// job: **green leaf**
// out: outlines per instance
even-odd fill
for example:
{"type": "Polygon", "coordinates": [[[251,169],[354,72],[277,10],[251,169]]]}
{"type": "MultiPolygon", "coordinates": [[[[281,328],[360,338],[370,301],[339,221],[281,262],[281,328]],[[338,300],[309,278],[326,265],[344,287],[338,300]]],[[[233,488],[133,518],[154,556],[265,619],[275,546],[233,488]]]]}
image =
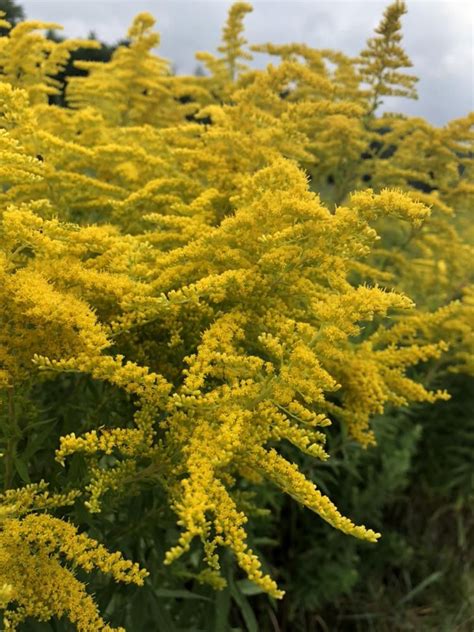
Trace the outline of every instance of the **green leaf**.
{"type": "Polygon", "coordinates": [[[234,600],[239,608],[247,628],[247,632],[258,632],[259,630],[257,620],[251,606],[243,593],[242,593],[232,577],[228,578],[230,592],[234,600]]]}
{"type": "Polygon", "coordinates": [[[178,628],[176,628],[173,622],[169,613],[164,606],[156,597],[156,595],[152,595],[155,597],[150,603],[154,619],[155,619],[156,627],[157,632],[178,632],[178,628]]]}
{"type": "Polygon", "coordinates": [[[242,579],[244,580],[239,580],[236,584],[238,588],[243,595],[250,596],[264,593],[263,589],[250,580],[248,579],[242,579]]]}
{"type": "Polygon", "coordinates": [[[15,468],[22,481],[26,483],[31,483],[31,480],[29,476],[27,464],[19,458],[15,458],[14,461],[15,468]]]}
{"type": "Polygon", "coordinates": [[[158,589],[153,591],[155,595],[160,598],[170,598],[193,599],[207,601],[212,601],[207,597],[203,596],[184,589],[158,589]]]}
{"type": "Polygon", "coordinates": [[[440,571],[436,571],[427,577],[423,580],[413,589],[398,602],[399,606],[407,602],[412,599],[430,585],[435,582],[439,580],[444,573],[440,571]]]}
{"type": "Polygon", "coordinates": [[[229,623],[229,619],[231,600],[231,594],[228,588],[219,591],[216,595],[214,614],[214,621],[213,632],[228,632],[230,628],[229,623]]]}

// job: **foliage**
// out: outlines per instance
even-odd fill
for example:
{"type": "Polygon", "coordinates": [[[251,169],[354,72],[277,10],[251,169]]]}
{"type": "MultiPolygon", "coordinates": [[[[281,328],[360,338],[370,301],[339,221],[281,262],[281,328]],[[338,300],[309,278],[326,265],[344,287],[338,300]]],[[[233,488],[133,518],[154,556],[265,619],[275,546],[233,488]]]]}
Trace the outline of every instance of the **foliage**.
{"type": "MultiPolygon", "coordinates": [[[[5,17],[9,22],[9,24],[14,25],[21,21],[25,19],[25,13],[22,7],[13,0],[0,0],[0,11],[2,11],[5,17]]],[[[0,36],[8,34],[8,27],[4,26],[0,26],[0,36]]]]}
{"type": "MultiPolygon", "coordinates": [[[[60,94],[50,95],[49,102],[55,105],[66,106],[66,94],[67,83],[70,77],[75,76],[85,76],[88,72],[80,68],[77,62],[109,62],[114,52],[118,46],[128,46],[128,40],[122,40],[116,44],[109,44],[98,40],[95,33],[91,31],[88,36],[88,40],[99,44],[97,47],[88,45],[72,50],[66,64],[65,68],[53,78],[60,83],[60,94]]],[[[46,32],[46,37],[58,43],[62,42],[65,38],[58,34],[55,30],[52,29],[46,32]]]]}
{"type": "Polygon", "coordinates": [[[63,109],[61,76],[75,50],[98,47],[97,42],[44,37],[54,24],[23,21],[0,40],[0,420],[4,489],[0,538],[1,600],[7,630],[65,616],[80,630],[109,629],[85,585],[90,582],[109,624],[140,630],[266,628],[280,616],[282,629],[314,629],[317,610],[343,599],[384,576],[383,563],[398,556],[412,571],[401,605],[439,578],[410,561],[409,548],[420,529],[398,528],[390,513],[401,510],[403,493],[417,494],[416,479],[424,480],[423,504],[435,508],[446,495],[458,493],[464,510],[473,487],[460,437],[472,437],[468,419],[446,438],[434,411],[450,405],[448,389],[473,374],[472,205],[472,115],[437,130],[424,121],[397,115],[376,116],[382,96],[414,96],[415,79],[401,70],[412,65],[401,47],[400,20],[406,6],[398,1],[388,7],[377,33],[358,58],[298,45],[252,47],[280,60],[264,70],[253,70],[242,29],[248,3],[232,6],[217,56],[199,53],[209,73],[195,77],[172,76],[168,62],[152,52],[159,42],[151,15],[139,14],[108,62],[76,61],[83,74],[69,77],[63,109]],[[433,475],[433,463],[444,457],[444,444],[451,441],[454,477],[449,491],[433,475]],[[97,569],[118,581],[145,585],[134,594],[83,573],[97,569]],[[283,594],[276,575],[290,596],[276,607],[283,594]],[[247,597],[254,595],[259,602],[253,610],[247,597]]]}

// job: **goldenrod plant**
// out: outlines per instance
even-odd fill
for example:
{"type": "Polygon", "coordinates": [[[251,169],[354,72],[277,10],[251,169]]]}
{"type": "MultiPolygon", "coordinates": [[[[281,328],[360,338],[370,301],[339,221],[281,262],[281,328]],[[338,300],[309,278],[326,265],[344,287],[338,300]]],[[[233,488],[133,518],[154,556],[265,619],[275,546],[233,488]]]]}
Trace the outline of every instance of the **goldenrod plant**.
{"type": "MultiPolygon", "coordinates": [[[[449,372],[472,373],[474,308],[472,296],[472,116],[438,129],[421,119],[378,112],[383,97],[415,97],[416,78],[401,71],[412,65],[401,45],[400,20],[406,5],[398,0],[389,6],[379,27],[358,58],[301,44],[252,46],[253,53],[266,52],[281,61],[262,70],[253,70],[242,23],[252,6],[238,2],[230,10],[218,56],[199,52],[209,74],[193,77],[172,75],[168,62],[157,55],[153,16],[140,13],[129,28],[127,45],[119,46],[108,63],[77,62],[88,75],[68,79],[66,108],[52,104],[47,97],[58,93],[57,75],[81,40],[51,41],[42,34],[54,25],[23,21],[0,40],[0,386],[3,497],[0,506],[0,606],[5,610],[4,627],[11,631],[30,616],[42,621],[65,616],[81,631],[109,630],[79,570],[108,572],[115,580],[142,585],[147,569],[110,551],[97,539],[119,520],[120,504],[141,494],[173,512],[178,528],[159,564],[177,566],[181,575],[222,591],[229,581],[225,560],[228,549],[251,585],[277,599],[284,594],[248,538],[253,516],[262,514],[258,490],[273,488],[297,501],[342,533],[375,544],[381,534],[344,516],[331,500],[291,455],[304,453],[315,464],[332,460],[325,443],[329,425],[342,427],[346,443],[377,450],[371,419],[389,410],[450,399],[449,392],[433,378],[449,372]],[[96,408],[94,392],[107,394],[96,408]],[[73,410],[79,396],[82,419],[73,410]]],[[[130,530],[139,529],[143,515],[129,515],[130,530]]]]}

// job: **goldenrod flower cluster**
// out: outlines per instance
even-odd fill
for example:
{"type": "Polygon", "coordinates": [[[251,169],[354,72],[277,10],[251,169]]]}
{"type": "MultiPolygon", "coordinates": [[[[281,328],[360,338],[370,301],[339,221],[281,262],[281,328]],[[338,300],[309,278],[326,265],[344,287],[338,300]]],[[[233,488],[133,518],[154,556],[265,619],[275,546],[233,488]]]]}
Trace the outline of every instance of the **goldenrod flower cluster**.
{"type": "Polygon", "coordinates": [[[79,534],[77,528],[69,523],[39,511],[43,509],[72,503],[79,494],[72,492],[65,494],[52,494],[48,492],[46,484],[43,482],[16,490],[8,490],[0,499],[0,574],[3,583],[0,589],[0,604],[6,611],[3,623],[6,630],[13,630],[28,617],[34,617],[41,621],[48,621],[52,616],[61,617],[66,615],[80,631],[113,630],[102,619],[92,598],[87,593],[84,586],[75,576],[75,568],[81,568],[89,572],[96,569],[113,576],[115,580],[142,585],[146,572],[130,561],[124,560],[120,553],[110,553],[106,548],[84,534],[79,534]]]}
{"type": "MultiPolygon", "coordinates": [[[[405,5],[397,0],[389,7],[377,32],[359,58],[297,44],[253,46],[278,60],[261,71],[245,65],[251,57],[241,30],[249,4],[237,2],[231,9],[217,56],[199,53],[208,73],[201,77],[172,76],[168,63],[154,53],[159,42],[151,15],[139,14],[127,34],[131,45],[118,47],[109,63],[80,62],[87,76],[69,78],[66,109],[47,103],[59,88],[55,76],[81,41],[51,42],[41,33],[53,25],[27,21],[0,38],[0,400],[8,428],[18,428],[14,399],[21,390],[58,374],[79,373],[123,391],[136,408],[121,428],[101,417],[95,429],[56,438],[56,460],[66,467],[70,455],[82,452],[88,463],[88,479],[80,490],[48,496],[43,486],[7,491],[0,506],[0,606],[6,608],[5,627],[11,630],[28,615],[43,620],[66,614],[79,630],[109,630],[71,566],[110,573],[118,581],[142,583],[145,573],[47,511],[79,500],[99,515],[105,494],[125,494],[145,480],[163,488],[182,533],[163,561],[168,564],[189,551],[196,538],[201,544],[204,566],[199,577],[219,588],[226,583],[218,572],[221,547],[229,548],[246,576],[275,598],[283,594],[248,545],[240,485],[270,483],[345,533],[374,543],[380,535],[343,517],[334,504],[279,449],[285,442],[318,459],[327,460],[324,429],[332,423],[345,423],[350,436],[365,447],[375,443],[369,420],[389,407],[449,398],[422,381],[426,365],[472,372],[474,305],[469,263],[474,253],[467,215],[472,209],[472,116],[437,130],[422,120],[393,115],[375,116],[382,96],[414,96],[415,78],[401,71],[411,65],[400,44],[400,20],[405,5]]],[[[3,457],[6,489],[12,486],[12,463],[19,448],[12,434],[3,457]]]]}

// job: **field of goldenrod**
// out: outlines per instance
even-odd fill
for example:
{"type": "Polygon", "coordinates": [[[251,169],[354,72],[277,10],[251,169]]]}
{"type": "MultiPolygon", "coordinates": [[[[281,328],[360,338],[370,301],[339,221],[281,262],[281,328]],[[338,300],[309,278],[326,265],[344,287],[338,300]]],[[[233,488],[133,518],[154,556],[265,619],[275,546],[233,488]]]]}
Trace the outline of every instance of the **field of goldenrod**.
{"type": "Polygon", "coordinates": [[[402,2],[392,2],[359,58],[297,44],[247,46],[242,23],[251,6],[238,1],[230,10],[217,55],[197,54],[207,71],[199,76],[177,76],[155,51],[159,41],[151,15],[139,14],[109,62],[76,61],[80,74],[61,78],[73,50],[99,47],[98,42],[45,37],[49,24],[0,20],[5,33],[0,39],[0,445],[0,598],[5,630],[46,630],[180,632],[359,630],[468,630],[473,584],[468,544],[472,526],[474,413],[469,395],[474,358],[472,114],[438,129],[423,119],[379,112],[385,96],[416,98],[416,81],[401,43],[402,2]],[[434,589],[443,584],[457,590],[448,624],[437,616],[450,607],[434,589]],[[274,57],[263,71],[247,64],[261,52],[274,57]],[[384,618],[363,617],[378,602],[384,618]],[[447,526],[435,521],[425,534],[424,523],[448,515],[447,526]],[[408,610],[429,589],[430,602],[408,610]]]}

